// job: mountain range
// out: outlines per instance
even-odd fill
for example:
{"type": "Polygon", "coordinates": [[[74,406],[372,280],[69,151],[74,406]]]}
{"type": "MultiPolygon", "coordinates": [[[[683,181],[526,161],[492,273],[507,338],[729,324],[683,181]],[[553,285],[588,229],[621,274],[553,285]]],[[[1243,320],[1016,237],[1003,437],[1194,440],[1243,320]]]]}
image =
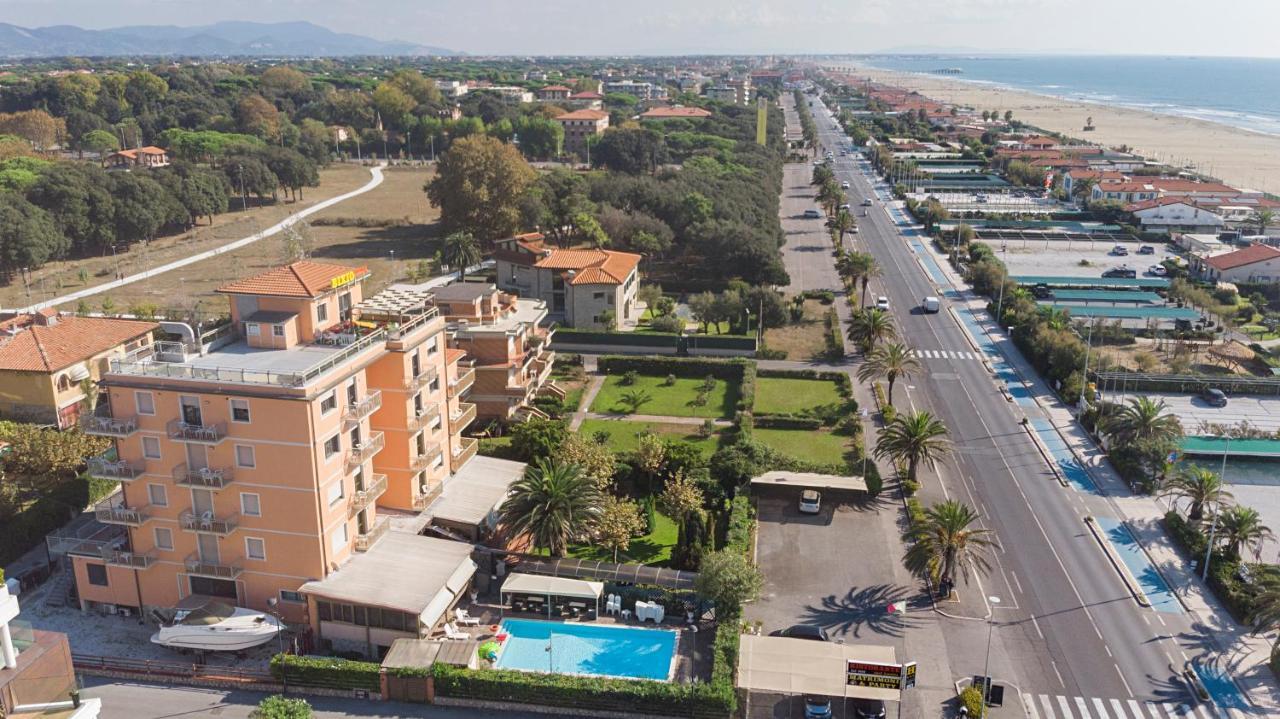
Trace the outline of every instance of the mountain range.
{"type": "Polygon", "coordinates": [[[465,54],[454,50],[409,42],[380,40],[353,34],[336,32],[309,22],[262,23],[243,21],[228,21],[203,26],[141,25],[95,30],[69,25],[28,28],[0,22],[0,57],[113,56],[333,56],[378,55],[414,56],[465,54]]]}

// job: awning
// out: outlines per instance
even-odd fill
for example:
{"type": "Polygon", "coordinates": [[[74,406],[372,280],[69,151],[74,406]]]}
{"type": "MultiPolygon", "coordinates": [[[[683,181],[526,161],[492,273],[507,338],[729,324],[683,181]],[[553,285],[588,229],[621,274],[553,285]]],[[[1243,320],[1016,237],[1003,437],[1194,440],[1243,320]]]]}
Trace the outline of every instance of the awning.
{"type": "Polygon", "coordinates": [[[750,480],[753,486],[770,486],[791,487],[807,489],[822,489],[867,492],[865,478],[854,476],[831,475],[801,472],[771,471],[750,480]]]}
{"type": "Polygon", "coordinates": [[[417,615],[425,626],[433,626],[453,602],[473,575],[477,566],[470,556],[473,550],[471,544],[390,531],[366,553],[356,554],[337,570],[324,579],[308,582],[300,588],[301,592],[325,600],[391,609],[417,615]]]}
{"type": "Polygon", "coordinates": [[[511,484],[522,476],[527,465],[524,463],[483,456],[475,456],[456,474],[448,480],[443,494],[432,506],[430,511],[433,519],[477,527],[505,500],[511,484]]]}
{"type": "Polygon", "coordinates": [[[748,635],[741,636],[737,678],[737,688],[759,692],[792,695],[816,695],[897,701],[901,696],[899,690],[852,686],[848,685],[848,664],[849,660],[892,664],[897,661],[893,646],[842,644],[783,637],[748,635]]]}
{"type": "Polygon", "coordinates": [[[504,593],[515,593],[580,598],[597,600],[603,595],[604,583],[568,578],[513,573],[508,576],[500,590],[504,593]]]}

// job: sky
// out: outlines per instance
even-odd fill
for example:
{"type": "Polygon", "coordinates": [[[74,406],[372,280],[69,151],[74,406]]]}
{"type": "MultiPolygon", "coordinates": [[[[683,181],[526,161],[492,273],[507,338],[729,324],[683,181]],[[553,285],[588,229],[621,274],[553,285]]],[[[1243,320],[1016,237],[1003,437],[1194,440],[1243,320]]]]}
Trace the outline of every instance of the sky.
{"type": "Polygon", "coordinates": [[[196,25],[224,20],[287,21],[306,20],[339,31],[445,47],[475,54],[584,54],[869,53],[907,49],[1048,53],[1195,55],[1280,57],[1280,43],[1274,42],[1273,28],[1280,26],[1280,0],[1235,0],[1229,3],[1198,0],[633,0],[157,0],[0,0],[0,21],[27,27],[61,24],[95,28],[142,24],[196,25]]]}

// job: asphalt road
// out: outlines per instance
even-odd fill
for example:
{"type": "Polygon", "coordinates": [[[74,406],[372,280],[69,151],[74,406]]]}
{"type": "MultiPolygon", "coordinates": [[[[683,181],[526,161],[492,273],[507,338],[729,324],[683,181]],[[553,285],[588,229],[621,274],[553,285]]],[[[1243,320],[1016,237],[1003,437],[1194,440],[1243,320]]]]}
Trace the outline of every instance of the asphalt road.
{"type": "MultiPolygon", "coordinates": [[[[1170,667],[1207,650],[1186,616],[1139,608],[1081,519],[1108,506],[1107,498],[1060,486],[1020,424],[1022,417],[1043,418],[1037,406],[1020,407],[1004,399],[984,362],[965,357],[974,352],[960,325],[948,311],[927,316],[914,310],[925,295],[943,296],[945,306],[954,295],[935,285],[886,211],[884,190],[877,195],[870,182],[870,167],[856,165],[853,157],[836,158],[837,177],[853,183],[848,195],[855,206],[866,196],[878,197],[866,217],[859,217],[858,247],[874,254],[883,268],[879,291],[890,298],[903,340],[918,351],[932,351],[938,358],[924,359],[925,371],[910,382],[896,404],[932,411],[948,425],[957,451],[926,483],[940,480],[944,492],[977,508],[1003,544],[993,571],[981,586],[960,589],[1001,598],[993,613],[992,675],[1023,693],[1103,699],[1183,703],[1187,692],[1170,667]]],[[[972,631],[976,621],[958,621],[946,644],[952,664],[961,675],[982,673],[987,631],[972,631]]],[[[814,115],[825,150],[843,148],[848,140],[820,106],[814,115]]]]}

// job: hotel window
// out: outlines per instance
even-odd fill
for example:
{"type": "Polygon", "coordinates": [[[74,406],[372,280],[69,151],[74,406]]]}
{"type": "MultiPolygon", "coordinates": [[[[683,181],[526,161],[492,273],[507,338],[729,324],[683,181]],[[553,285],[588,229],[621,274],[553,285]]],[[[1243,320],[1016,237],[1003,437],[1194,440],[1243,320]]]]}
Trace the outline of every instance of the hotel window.
{"type": "Polygon", "coordinates": [[[155,506],[164,507],[168,506],[167,495],[167,491],[165,485],[155,484],[148,484],[148,497],[150,504],[155,506]]]}
{"type": "Polygon", "coordinates": [[[436,415],[431,424],[428,431],[433,432],[438,431],[442,425],[442,419],[440,415],[436,415]]]}
{"type": "Polygon", "coordinates": [[[231,417],[233,422],[242,423],[250,423],[250,412],[248,400],[236,399],[230,400],[231,410],[231,417]]]}
{"type": "Polygon", "coordinates": [[[245,323],[245,329],[246,335],[250,337],[256,337],[260,335],[260,326],[255,323],[245,323]]]}
{"type": "Polygon", "coordinates": [[[265,542],[262,538],[246,537],[245,540],[246,558],[254,560],[266,560],[265,546],[265,542]]]}
{"type": "Polygon", "coordinates": [[[156,527],[154,530],[154,543],[156,548],[164,550],[171,550],[174,548],[171,529],[164,527],[156,527]]]}
{"type": "Polygon", "coordinates": [[[328,320],[327,303],[323,302],[316,306],[317,322],[324,322],[328,320]]]}
{"type": "Polygon", "coordinates": [[[275,324],[277,325],[272,325],[272,330],[273,336],[278,337],[283,337],[285,334],[285,330],[283,325],[275,324]]]}
{"type": "Polygon", "coordinates": [[[337,408],[337,401],[336,390],[332,390],[323,398],[320,404],[320,407],[322,415],[326,414],[337,408]]]}
{"type": "Polygon", "coordinates": [[[280,590],[279,594],[281,601],[293,603],[305,603],[306,599],[304,595],[299,592],[290,590],[280,590]]]}
{"type": "Polygon", "coordinates": [[[332,535],[331,542],[331,548],[335,553],[346,547],[349,540],[347,524],[343,523],[336,529],[332,535]]]}
{"type": "Polygon", "coordinates": [[[137,411],[139,415],[155,415],[154,395],[150,392],[137,391],[135,396],[137,411]]]}
{"type": "Polygon", "coordinates": [[[241,513],[246,516],[261,517],[261,512],[260,495],[253,493],[240,493],[241,513]]]}
{"type": "Polygon", "coordinates": [[[144,458],[149,459],[161,459],[161,445],[158,437],[148,436],[142,436],[142,450],[144,458]]]}
{"type": "Polygon", "coordinates": [[[427,354],[430,355],[436,354],[438,351],[438,341],[439,337],[435,336],[430,339],[426,344],[427,350],[427,354]]]}
{"type": "Polygon", "coordinates": [[[86,564],[87,577],[89,584],[97,586],[109,586],[108,576],[105,565],[93,564],[86,564]]]}
{"type": "Polygon", "coordinates": [[[328,491],[328,502],[330,506],[332,506],[343,499],[345,495],[345,481],[341,479],[331,485],[328,491]]]}
{"type": "Polygon", "coordinates": [[[247,468],[252,468],[256,467],[256,459],[254,447],[247,445],[235,445],[236,463],[238,467],[247,468]]]}
{"type": "Polygon", "coordinates": [[[601,300],[605,299],[605,292],[593,292],[593,300],[601,300]]]}
{"type": "Polygon", "coordinates": [[[439,378],[435,378],[429,385],[428,388],[429,392],[438,392],[440,389],[440,385],[439,378]]]}
{"type": "Polygon", "coordinates": [[[324,442],[325,459],[331,458],[340,451],[340,436],[336,434],[324,442]]]}

